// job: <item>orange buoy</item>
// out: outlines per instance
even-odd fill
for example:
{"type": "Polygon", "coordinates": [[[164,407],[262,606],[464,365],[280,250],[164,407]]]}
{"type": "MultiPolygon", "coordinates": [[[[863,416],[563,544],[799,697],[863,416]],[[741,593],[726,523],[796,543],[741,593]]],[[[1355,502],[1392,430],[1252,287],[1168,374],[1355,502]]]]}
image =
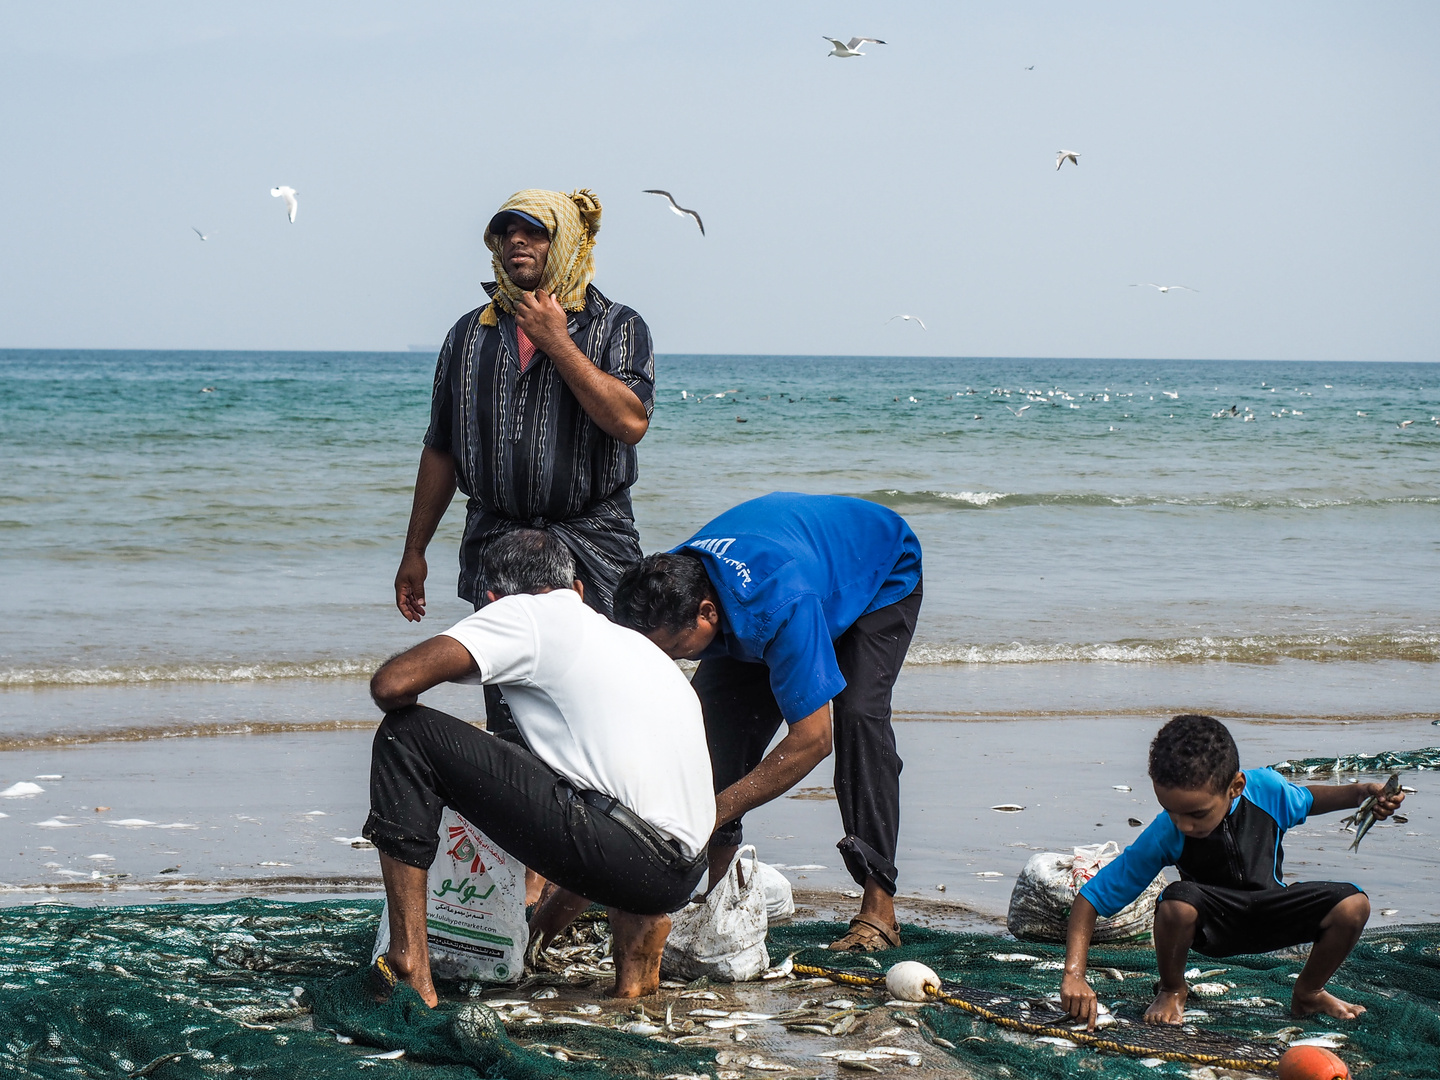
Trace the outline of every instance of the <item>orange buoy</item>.
{"type": "Polygon", "coordinates": [[[1313,1044],[1289,1048],[1279,1062],[1279,1080],[1350,1080],[1350,1073],[1344,1061],[1328,1049],[1313,1044]]]}

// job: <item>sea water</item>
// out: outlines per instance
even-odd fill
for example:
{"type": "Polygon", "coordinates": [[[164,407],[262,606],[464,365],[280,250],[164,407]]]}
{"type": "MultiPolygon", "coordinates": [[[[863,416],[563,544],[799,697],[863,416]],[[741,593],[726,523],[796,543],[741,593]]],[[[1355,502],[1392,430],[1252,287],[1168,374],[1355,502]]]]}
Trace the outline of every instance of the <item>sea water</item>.
{"type": "MultiPolygon", "coordinates": [[[[1433,744],[1440,703],[1440,364],[664,356],[658,361],[655,414],[641,452],[634,507],[645,551],[670,547],[732,503],[776,490],[847,494],[884,503],[908,518],[924,545],[925,606],[895,702],[901,719],[973,719],[1006,754],[1006,772],[986,778],[997,792],[1077,759],[1093,770],[1125,755],[1105,742],[1131,717],[1139,750],[1160,717],[1181,709],[1304,725],[1266,738],[1259,752],[1279,757],[1433,744]]],[[[377,719],[364,679],[382,659],[469,613],[453,592],[464,499],[457,499],[429,550],[429,616],[417,627],[395,612],[392,590],[428,408],[434,357],[411,354],[0,351],[0,783],[69,772],[43,796],[0,806],[25,858],[0,865],[5,881],[94,872],[85,858],[130,836],[88,806],[133,801],[120,820],[142,817],[134,870],[158,874],[191,833],[143,830],[187,823],[229,837],[284,817],[283,852],[195,856],[294,873],[373,871],[373,854],[348,847],[363,818],[365,732],[377,719]],[[236,740],[155,738],[232,731],[271,733],[263,769],[236,740]]],[[[912,779],[967,776],[976,760],[930,761],[943,748],[974,743],[917,727],[901,739],[912,779]]],[[[944,828],[919,833],[920,814],[955,810],[909,784],[907,831],[938,859],[966,847],[944,828]]],[[[816,861],[786,845],[834,843],[784,825],[801,801],[764,821],[789,861],[816,861]]],[[[483,712],[467,688],[440,688],[431,697],[464,716],[483,712]]]]}
{"type": "MultiPolygon", "coordinates": [[[[655,417],[641,448],[634,507],[645,550],[668,547],[732,503],[778,489],[855,495],[891,506],[910,520],[925,548],[925,601],[912,664],[1018,665],[1050,662],[1267,663],[1282,660],[1435,663],[1440,646],[1440,365],[670,356],[658,360],[655,417]]],[[[422,354],[5,351],[0,353],[0,552],[8,614],[0,625],[0,687],[113,686],[357,677],[417,635],[393,609],[392,589],[428,407],[433,361],[422,354]]],[[[460,498],[429,551],[433,627],[466,611],[454,594],[460,498]]]]}

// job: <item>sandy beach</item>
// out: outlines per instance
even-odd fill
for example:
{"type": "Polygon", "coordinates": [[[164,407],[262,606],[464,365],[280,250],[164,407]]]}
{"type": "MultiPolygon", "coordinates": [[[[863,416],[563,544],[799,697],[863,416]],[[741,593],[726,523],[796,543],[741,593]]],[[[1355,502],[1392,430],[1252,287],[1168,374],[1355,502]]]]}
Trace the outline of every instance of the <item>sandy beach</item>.
{"type": "MultiPolygon", "coordinates": [[[[337,716],[293,731],[191,736],[177,723],[172,736],[0,752],[0,777],[8,782],[42,776],[43,795],[3,801],[0,825],[0,903],[25,903],[53,895],[77,903],[129,903],[168,897],[232,896],[250,891],[311,897],[333,892],[374,892],[378,883],[375,851],[352,846],[368,809],[366,786],[373,713],[336,707],[337,716]]],[[[1158,812],[1144,772],[1147,741],[1169,712],[1155,707],[1084,711],[1085,693],[1029,698],[1031,709],[1012,709],[1002,680],[921,666],[907,669],[897,689],[897,740],[904,759],[900,895],[960,905],[991,921],[1003,918],[1015,877],[1031,853],[1113,840],[1121,846],[1158,812]],[[999,813],[989,807],[1006,802],[1026,806],[1021,813],[999,813]]],[[[1440,824],[1435,807],[1440,775],[1409,771],[1403,779],[1418,790],[1406,803],[1407,825],[1378,825],[1355,854],[1335,815],[1313,819],[1286,836],[1287,877],[1353,879],[1371,892],[1375,925],[1440,918],[1440,824]]],[[[1440,743],[1433,713],[1317,718],[1257,711],[1225,714],[1248,768],[1296,757],[1412,748],[1440,743]]],[[[746,834],[765,860],[782,867],[797,888],[822,898],[854,889],[834,849],[840,824],[824,763],[797,790],[746,817],[746,834]]],[[[439,705],[478,720],[475,696],[462,686],[435,692],[439,705]]],[[[1244,680],[1228,679],[1232,700],[1244,699],[1244,680]]],[[[83,691],[49,691],[49,697],[86,696],[83,691]]]]}

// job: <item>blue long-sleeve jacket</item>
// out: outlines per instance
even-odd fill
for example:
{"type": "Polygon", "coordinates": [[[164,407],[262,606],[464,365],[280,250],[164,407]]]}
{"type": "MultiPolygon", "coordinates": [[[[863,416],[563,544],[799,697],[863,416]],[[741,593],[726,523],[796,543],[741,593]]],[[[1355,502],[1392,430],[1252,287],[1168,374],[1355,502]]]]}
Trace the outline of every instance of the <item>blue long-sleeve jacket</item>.
{"type": "Polygon", "coordinates": [[[1244,770],[1247,785],[1217,829],[1205,838],[1184,837],[1166,812],[1161,812],[1132,844],[1079,890],[1102,917],[1110,917],[1135,901],[1164,866],[1176,865],[1182,880],[1237,889],[1254,890],[1283,887],[1283,832],[1305,821],[1314,801],[1310,791],[1289,781],[1270,768],[1244,770]]]}

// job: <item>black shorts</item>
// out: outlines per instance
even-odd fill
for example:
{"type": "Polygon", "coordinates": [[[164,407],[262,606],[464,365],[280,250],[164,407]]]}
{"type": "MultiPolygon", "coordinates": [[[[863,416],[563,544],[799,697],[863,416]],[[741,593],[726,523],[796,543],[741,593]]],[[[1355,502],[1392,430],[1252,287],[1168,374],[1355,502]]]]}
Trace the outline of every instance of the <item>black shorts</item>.
{"type": "Polygon", "coordinates": [[[1199,917],[1192,949],[1206,956],[1217,957],[1262,953],[1317,941],[1321,923],[1340,901],[1363,891],[1349,882],[1298,882],[1284,887],[1256,890],[1243,890],[1208,885],[1187,880],[1169,884],[1160,896],[1160,903],[1179,900],[1196,908],[1199,917]]]}

